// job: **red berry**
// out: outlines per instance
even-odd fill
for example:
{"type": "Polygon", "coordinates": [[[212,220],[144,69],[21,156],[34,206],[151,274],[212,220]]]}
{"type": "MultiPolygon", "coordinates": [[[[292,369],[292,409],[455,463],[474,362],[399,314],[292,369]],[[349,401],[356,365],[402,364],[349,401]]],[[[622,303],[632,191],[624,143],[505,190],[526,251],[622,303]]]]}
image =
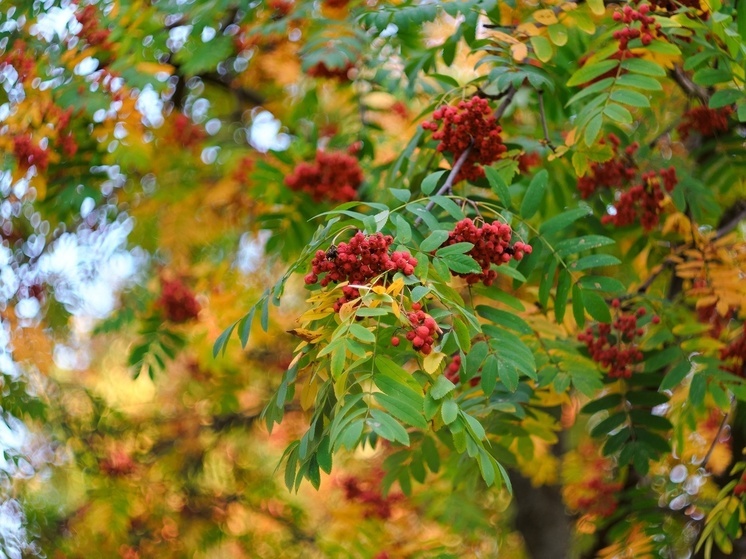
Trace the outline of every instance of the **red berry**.
{"type": "Polygon", "coordinates": [[[391,339],[391,345],[395,347],[398,347],[400,344],[400,338],[396,336],[393,336],[391,339]]]}

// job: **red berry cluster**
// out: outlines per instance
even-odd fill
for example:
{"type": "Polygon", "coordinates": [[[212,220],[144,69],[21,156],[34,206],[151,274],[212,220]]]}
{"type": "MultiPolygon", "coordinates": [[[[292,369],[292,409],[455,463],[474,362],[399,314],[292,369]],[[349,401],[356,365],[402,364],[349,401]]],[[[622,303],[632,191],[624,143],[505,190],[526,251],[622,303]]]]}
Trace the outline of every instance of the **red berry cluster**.
{"type": "Polygon", "coordinates": [[[193,319],[196,319],[201,308],[194,295],[190,289],[179,280],[169,280],[162,278],[161,283],[162,288],[160,297],[157,304],[164,312],[167,319],[172,322],[177,323],[183,323],[193,319]]]}
{"type": "Polygon", "coordinates": [[[724,363],[720,368],[740,377],[746,377],[746,329],[737,338],[732,341],[725,347],[720,350],[720,358],[724,363]]]}
{"type": "Polygon", "coordinates": [[[197,145],[205,139],[206,135],[205,131],[200,127],[195,124],[184,114],[179,112],[175,117],[173,121],[172,136],[173,141],[181,146],[189,148],[197,145]]]}
{"type": "MultiPolygon", "coordinates": [[[[610,188],[619,188],[627,185],[633,180],[637,173],[637,169],[632,158],[639,146],[636,142],[625,148],[623,155],[618,152],[622,141],[614,134],[608,134],[608,140],[614,156],[609,160],[601,163],[591,163],[590,173],[578,179],[578,188],[583,199],[590,197],[597,189],[605,187],[610,188]]],[[[600,144],[607,144],[606,140],[602,139],[600,144]]]]}
{"type": "Polygon", "coordinates": [[[712,109],[700,106],[701,107],[693,107],[684,114],[682,122],[678,127],[678,131],[682,140],[686,140],[690,135],[693,130],[705,138],[715,136],[721,133],[726,133],[729,129],[729,117],[733,112],[733,108],[728,106],[717,109],[712,109]]]}
{"type": "Polygon", "coordinates": [[[445,368],[444,375],[448,380],[455,384],[458,384],[460,380],[459,376],[459,372],[462,362],[460,354],[455,354],[452,359],[445,368]]]}
{"type": "Polygon", "coordinates": [[[703,9],[703,6],[700,0],[650,0],[652,5],[653,5],[668,12],[677,12],[682,7],[693,8],[702,12],[698,17],[705,21],[709,18],[709,12],[707,9],[703,9]]]}
{"type": "Polygon", "coordinates": [[[321,61],[316,64],[307,70],[306,74],[311,77],[337,80],[341,82],[346,82],[350,81],[350,71],[356,66],[349,60],[344,66],[330,67],[322,61],[321,61]]]}
{"type": "Polygon", "coordinates": [[[611,458],[600,456],[597,447],[588,441],[583,441],[578,448],[577,465],[583,473],[581,478],[566,481],[564,492],[565,499],[570,508],[590,515],[607,518],[615,512],[618,506],[617,496],[623,484],[614,480],[613,473],[615,468],[611,458]]]}
{"type": "Polygon", "coordinates": [[[616,211],[614,215],[606,215],[602,217],[602,223],[606,224],[611,223],[617,226],[623,226],[632,224],[639,218],[641,224],[647,232],[658,225],[662,209],[661,205],[667,192],[671,192],[678,182],[674,167],[657,171],[652,171],[642,174],[642,183],[632,187],[621,195],[614,206],[616,211]]]}
{"type": "Polygon", "coordinates": [[[0,56],[0,68],[5,64],[13,67],[16,71],[18,75],[18,82],[24,82],[28,78],[34,75],[35,59],[33,53],[27,52],[27,45],[22,39],[16,39],[11,48],[0,56]]]}
{"type": "MultiPolygon", "coordinates": [[[[345,500],[359,503],[364,506],[364,518],[376,517],[384,520],[390,518],[392,511],[392,506],[403,499],[403,494],[390,494],[384,497],[379,487],[371,482],[361,481],[358,477],[351,476],[341,480],[341,485],[344,492],[345,500]]],[[[378,479],[382,479],[382,474],[378,479]]]]}
{"type": "Polygon", "coordinates": [[[511,258],[521,261],[524,255],[532,253],[532,247],[520,241],[516,242],[511,246],[512,228],[508,225],[496,221],[491,224],[484,223],[478,228],[472,219],[467,218],[457,223],[443,246],[448,246],[462,242],[471,243],[475,246],[466,253],[473,258],[483,268],[481,273],[453,273],[465,278],[468,284],[482,282],[487,286],[491,285],[498,274],[490,268],[492,264],[499,265],[509,262],[511,258]]]}
{"type": "Polygon", "coordinates": [[[49,152],[45,149],[33,142],[31,135],[15,136],[13,142],[13,151],[18,163],[19,168],[26,170],[34,164],[39,172],[43,172],[47,169],[49,162],[49,152]]]}
{"type": "Polygon", "coordinates": [[[643,45],[647,46],[651,43],[661,25],[655,22],[654,18],[648,14],[651,9],[650,5],[644,4],[640,6],[636,9],[628,4],[614,12],[613,19],[618,22],[622,22],[627,25],[620,30],[614,31],[613,38],[619,41],[619,52],[629,51],[628,44],[630,40],[640,38],[643,45]],[[640,23],[639,28],[632,28],[636,21],[640,23]]]}
{"type": "Polygon", "coordinates": [[[531,152],[529,153],[523,153],[518,156],[518,171],[522,174],[527,174],[533,167],[541,166],[541,158],[538,152],[531,152]]]}
{"type": "Polygon", "coordinates": [[[454,182],[466,179],[473,181],[484,177],[484,169],[479,165],[490,165],[501,157],[507,150],[500,135],[502,130],[485,99],[475,96],[471,100],[459,102],[457,106],[447,106],[436,109],[433,114],[433,122],[423,122],[423,128],[434,132],[433,139],[440,140],[438,151],[452,153],[455,161],[470,147],[470,151],[454,182]]]}
{"type": "MultiPolygon", "coordinates": [[[[646,310],[641,307],[634,313],[625,313],[620,311],[612,324],[599,323],[595,326],[590,326],[578,335],[578,340],[585,343],[592,359],[609,370],[608,374],[612,378],[630,378],[635,365],[642,361],[643,355],[635,340],[644,334],[644,330],[637,325],[637,320],[646,314],[646,310]]],[[[612,303],[612,308],[619,309],[621,304],[616,298],[612,303]]],[[[653,323],[659,323],[659,317],[653,317],[653,323]]]]}
{"type": "Polygon", "coordinates": [[[268,5],[269,9],[273,11],[273,18],[278,19],[285,17],[290,14],[294,6],[294,2],[286,0],[269,0],[268,5]]]}
{"type": "Polygon", "coordinates": [[[87,6],[75,14],[77,21],[81,24],[82,28],[78,35],[80,38],[84,39],[87,44],[92,47],[103,46],[105,50],[110,50],[111,45],[107,42],[111,30],[99,28],[99,17],[98,12],[95,6],[91,4],[87,6]]]}
{"type": "Polygon", "coordinates": [[[346,7],[349,3],[350,0],[323,0],[323,4],[328,7],[334,9],[338,9],[346,7]]]}
{"type": "Polygon", "coordinates": [[[304,162],[297,165],[292,174],[285,179],[285,184],[293,190],[307,193],[317,202],[325,199],[336,202],[346,202],[356,199],[356,191],[363,182],[363,174],[356,158],[342,152],[326,152],[319,150],[313,163],[304,162]]]}
{"type": "Polygon", "coordinates": [[[437,324],[433,318],[423,310],[421,304],[415,302],[412,306],[412,310],[407,316],[412,328],[406,335],[407,340],[411,342],[414,349],[425,355],[431,354],[434,340],[438,330],[437,324]]]}
{"type": "Polygon", "coordinates": [[[389,255],[389,248],[393,241],[392,236],[385,236],[380,233],[367,236],[358,231],[348,243],[343,242],[325,252],[321,250],[317,251],[311,263],[312,271],[305,276],[305,284],[310,285],[318,283],[324,288],[330,283],[350,282],[350,285],[342,287],[343,295],[336,303],[334,308],[337,313],[344,303],[359,297],[359,290],[351,285],[367,285],[375,278],[389,272],[401,271],[404,275],[411,275],[418,262],[407,252],[395,251],[389,255]]]}

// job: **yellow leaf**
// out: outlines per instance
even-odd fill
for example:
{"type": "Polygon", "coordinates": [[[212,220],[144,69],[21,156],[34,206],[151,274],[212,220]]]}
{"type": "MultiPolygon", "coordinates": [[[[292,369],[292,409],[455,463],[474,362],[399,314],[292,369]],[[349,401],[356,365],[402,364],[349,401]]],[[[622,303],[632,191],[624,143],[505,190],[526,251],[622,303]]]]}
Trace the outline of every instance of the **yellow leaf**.
{"type": "Polygon", "coordinates": [[[534,12],[533,17],[535,21],[544,25],[551,25],[559,22],[553,10],[549,9],[542,9],[534,12]]]}
{"type": "Polygon", "coordinates": [[[174,70],[173,66],[169,64],[164,64],[152,62],[140,62],[135,65],[135,69],[140,72],[148,74],[153,75],[160,73],[166,73],[169,75],[173,74],[174,70]]]}
{"type": "Polygon", "coordinates": [[[565,145],[569,147],[573,146],[576,143],[577,127],[573,127],[567,134],[565,141],[565,145]]]}
{"type": "Polygon", "coordinates": [[[494,38],[498,41],[505,42],[511,44],[518,43],[517,39],[503,32],[499,31],[494,31],[493,34],[494,38]]]}
{"type": "Polygon", "coordinates": [[[513,57],[517,62],[521,62],[525,60],[528,55],[528,50],[527,46],[523,43],[519,43],[511,45],[511,53],[513,57]]]}
{"type": "Polygon", "coordinates": [[[387,288],[386,292],[394,297],[398,296],[401,292],[404,286],[404,282],[402,278],[398,278],[387,288]]]}
{"type": "Polygon", "coordinates": [[[702,297],[697,300],[695,306],[698,309],[712,305],[717,303],[718,297],[715,295],[710,295],[708,296],[702,297]]]}
{"type": "Polygon", "coordinates": [[[303,340],[312,344],[318,342],[323,336],[323,330],[310,330],[302,328],[295,328],[290,330],[287,330],[287,332],[302,339],[303,340]]]}
{"type": "Polygon", "coordinates": [[[588,4],[592,12],[596,15],[603,15],[605,12],[605,5],[603,0],[588,0],[588,4]]]}
{"type": "Polygon", "coordinates": [[[437,372],[439,368],[441,363],[446,356],[446,354],[441,352],[431,353],[424,358],[423,362],[423,366],[426,372],[431,375],[437,372]]]}
{"type": "Polygon", "coordinates": [[[300,404],[303,410],[308,410],[314,405],[319,386],[316,380],[316,377],[312,377],[302,388],[300,396],[300,404]]]}
{"type": "Polygon", "coordinates": [[[397,302],[393,301],[392,301],[391,305],[392,311],[397,320],[399,320],[401,316],[400,308],[397,302]]]}

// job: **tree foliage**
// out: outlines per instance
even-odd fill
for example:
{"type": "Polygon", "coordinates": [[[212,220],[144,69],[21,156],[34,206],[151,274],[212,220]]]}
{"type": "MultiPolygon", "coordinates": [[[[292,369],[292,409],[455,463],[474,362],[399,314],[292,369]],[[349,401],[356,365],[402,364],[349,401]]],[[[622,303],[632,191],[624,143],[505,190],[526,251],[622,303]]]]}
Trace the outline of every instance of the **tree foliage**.
{"type": "Polygon", "coordinates": [[[746,212],[746,11],[728,1],[530,2],[481,0],[429,2],[111,0],[94,3],[19,3],[0,14],[1,231],[4,413],[7,430],[22,442],[5,450],[8,497],[25,510],[27,539],[0,532],[11,558],[16,550],[126,557],[217,556],[434,557],[489,555],[544,557],[716,556],[744,546],[746,424],[741,404],[746,398],[746,246],[743,223],[746,212]]]}

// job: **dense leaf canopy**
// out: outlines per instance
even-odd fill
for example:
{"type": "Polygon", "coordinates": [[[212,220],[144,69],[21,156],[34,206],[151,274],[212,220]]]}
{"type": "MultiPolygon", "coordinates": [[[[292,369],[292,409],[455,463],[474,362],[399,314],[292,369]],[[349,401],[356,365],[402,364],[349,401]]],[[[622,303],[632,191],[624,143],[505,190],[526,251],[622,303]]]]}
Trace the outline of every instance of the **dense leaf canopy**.
{"type": "Polygon", "coordinates": [[[743,549],[746,512],[746,241],[746,11],[729,0],[527,1],[170,0],[16,1],[0,11],[0,310],[2,487],[0,557],[186,557],[708,557],[743,549]]]}

